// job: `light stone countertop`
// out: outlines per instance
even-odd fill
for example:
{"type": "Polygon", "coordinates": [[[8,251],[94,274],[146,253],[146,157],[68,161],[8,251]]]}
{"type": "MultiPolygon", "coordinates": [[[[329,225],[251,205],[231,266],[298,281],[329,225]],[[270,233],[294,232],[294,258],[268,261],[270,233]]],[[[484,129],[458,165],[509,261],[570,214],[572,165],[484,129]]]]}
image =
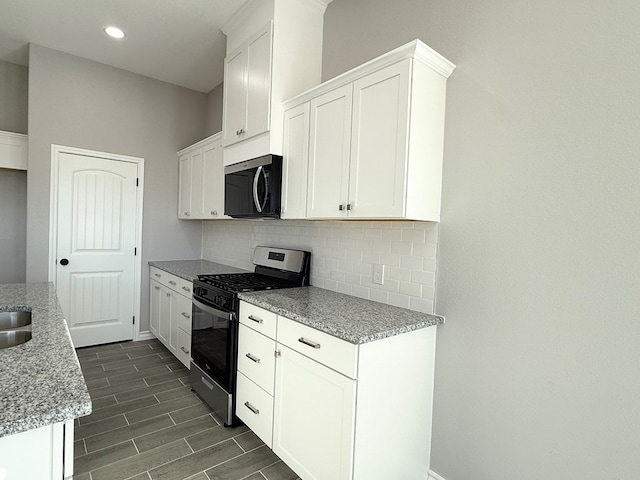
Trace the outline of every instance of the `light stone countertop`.
{"type": "Polygon", "coordinates": [[[0,437],[91,414],[92,404],[55,290],[53,283],[34,283],[30,284],[0,284],[0,311],[32,310],[32,339],[24,344],[0,350],[0,437]]]}
{"type": "Polygon", "coordinates": [[[196,280],[198,275],[211,274],[238,273],[245,273],[248,271],[242,269],[204,260],[171,260],[167,261],[149,261],[148,264],[189,281],[196,280]]]}
{"type": "Polygon", "coordinates": [[[411,331],[444,323],[443,317],[405,309],[376,302],[315,287],[291,288],[267,291],[240,293],[239,298],[247,302],[352,343],[361,344],[411,331]]]}

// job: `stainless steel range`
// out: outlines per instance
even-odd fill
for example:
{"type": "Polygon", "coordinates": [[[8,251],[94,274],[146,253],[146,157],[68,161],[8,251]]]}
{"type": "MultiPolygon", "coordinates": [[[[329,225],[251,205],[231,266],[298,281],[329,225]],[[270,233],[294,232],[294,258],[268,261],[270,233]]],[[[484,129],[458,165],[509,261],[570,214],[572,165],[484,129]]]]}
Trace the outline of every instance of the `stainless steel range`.
{"type": "Polygon", "coordinates": [[[309,284],[310,252],[272,247],[257,246],[253,255],[254,272],[235,274],[200,275],[193,285],[192,334],[190,382],[192,387],[214,411],[226,426],[233,426],[239,422],[235,416],[235,400],[239,301],[236,294],[244,292],[305,286],[309,284]]]}

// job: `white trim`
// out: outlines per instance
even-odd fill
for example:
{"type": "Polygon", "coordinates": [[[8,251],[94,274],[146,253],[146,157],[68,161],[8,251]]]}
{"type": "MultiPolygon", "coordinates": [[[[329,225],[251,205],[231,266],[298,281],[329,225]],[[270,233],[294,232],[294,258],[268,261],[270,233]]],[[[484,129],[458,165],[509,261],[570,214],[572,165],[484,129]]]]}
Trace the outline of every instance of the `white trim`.
{"type": "Polygon", "coordinates": [[[136,194],[136,243],[137,253],[134,265],[134,291],[138,292],[134,296],[134,315],[136,319],[133,331],[133,341],[140,340],[140,326],[141,314],[140,310],[141,290],[142,255],[142,230],[144,175],[144,158],[112,153],[51,144],[51,153],[50,194],[49,250],[48,281],[55,283],[57,239],[57,208],[59,161],[60,154],[67,153],[137,164],[138,187],[136,194]]]}
{"type": "Polygon", "coordinates": [[[138,332],[137,338],[135,340],[137,341],[150,340],[158,338],[154,335],[154,334],[147,330],[147,331],[138,332]]]}
{"type": "Polygon", "coordinates": [[[427,480],[446,480],[445,478],[439,475],[433,471],[431,470],[429,470],[427,480]]]}

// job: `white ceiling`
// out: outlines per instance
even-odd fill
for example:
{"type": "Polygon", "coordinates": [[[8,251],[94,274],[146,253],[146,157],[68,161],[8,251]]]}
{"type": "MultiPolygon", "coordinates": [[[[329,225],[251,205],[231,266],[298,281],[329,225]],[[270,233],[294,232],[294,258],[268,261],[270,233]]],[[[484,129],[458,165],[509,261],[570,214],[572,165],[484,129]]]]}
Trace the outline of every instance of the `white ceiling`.
{"type": "Polygon", "coordinates": [[[0,60],[23,65],[28,65],[28,43],[33,43],[202,92],[208,92],[222,81],[226,39],[220,28],[246,0],[0,0],[0,60]],[[127,35],[123,40],[115,40],[105,35],[103,28],[111,24],[121,27],[127,35]]]}

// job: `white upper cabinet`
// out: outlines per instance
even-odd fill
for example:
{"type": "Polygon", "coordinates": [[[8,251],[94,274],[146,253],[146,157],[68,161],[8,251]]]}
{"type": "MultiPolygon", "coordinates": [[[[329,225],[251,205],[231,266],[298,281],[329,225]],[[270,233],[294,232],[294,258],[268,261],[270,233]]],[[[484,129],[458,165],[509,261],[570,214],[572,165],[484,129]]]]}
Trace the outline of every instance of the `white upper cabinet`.
{"type": "Polygon", "coordinates": [[[3,131],[0,131],[0,168],[20,170],[27,170],[28,158],[28,139],[27,135],[3,131]]]}
{"type": "Polygon", "coordinates": [[[310,101],[311,118],[310,123],[310,139],[307,216],[312,218],[317,217],[336,217],[347,213],[349,178],[352,98],[352,85],[347,85],[324,94],[310,101]]]}
{"type": "Polygon", "coordinates": [[[224,215],[224,169],[222,161],[222,155],[221,132],[203,140],[178,152],[179,158],[179,174],[178,217],[182,219],[212,219],[229,218],[224,215]]]}
{"type": "Polygon", "coordinates": [[[283,145],[283,101],[319,84],[321,77],[323,15],[327,5],[332,0],[248,0],[230,19],[222,30],[227,36],[227,55],[225,61],[223,104],[224,165],[228,165],[271,153],[282,155],[283,145]]]}
{"type": "Polygon", "coordinates": [[[307,103],[286,111],[284,121],[284,140],[283,163],[281,203],[281,218],[290,219],[306,218],[307,175],[309,150],[309,104],[307,103]]]}
{"type": "MultiPolygon", "coordinates": [[[[310,112],[306,218],[401,219],[439,221],[442,172],[446,80],[455,66],[420,41],[416,40],[319,86],[285,103],[285,120],[289,111],[308,103],[310,112]]],[[[295,141],[285,136],[285,152],[292,149],[286,142],[295,141]]],[[[291,160],[284,156],[285,164],[291,160]]]]}
{"type": "Polygon", "coordinates": [[[224,138],[223,145],[228,146],[268,131],[269,127],[269,113],[270,101],[271,55],[272,35],[270,22],[239,48],[225,58],[224,97],[224,120],[223,131],[224,138]]]}

